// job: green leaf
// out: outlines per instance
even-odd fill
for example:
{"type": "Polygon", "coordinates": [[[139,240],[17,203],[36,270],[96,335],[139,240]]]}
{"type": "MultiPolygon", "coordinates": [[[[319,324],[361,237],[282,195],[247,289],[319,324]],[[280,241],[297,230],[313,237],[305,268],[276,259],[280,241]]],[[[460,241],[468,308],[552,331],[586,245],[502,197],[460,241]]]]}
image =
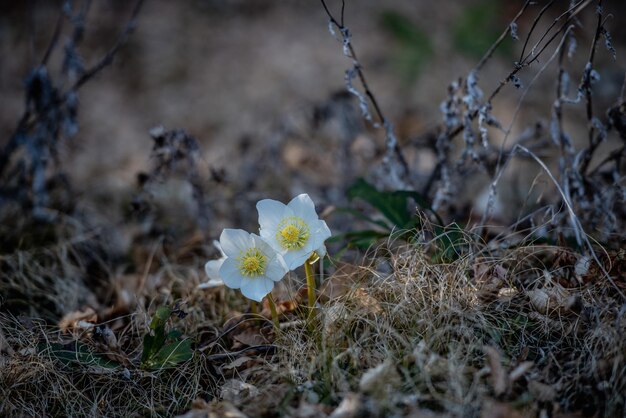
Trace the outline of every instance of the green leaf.
{"type": "Polygon", "coordinates": [[[44,345],[40,346],[43,352],[45,348],[49,349],[51,354],[65,365],[78,364],[84,366],[95,366],[112,369],[117,368],[120,364],[92,351],[89,346],[78,341],[68,344],[55,343],[48,346],[44,345]]]}
{"type": "Polygon", "coordinates": [[[162,306],[157,309],[153,318],[151,322],[150,328],[154,330],[161,326],[164,326],[166,322],[169,318],[172,312],[170,306],[162,306]]]}
{"type": "Polygon", "coordinates": [[[359,198],[365,201],[381,212],[392,224],[403,228],[411,220],[412,214],[408,212],[406,198],[402,195],[395,192],[380,192],[370,184],[363,179],[359,179],[347,190],[347,195],[349,199],[359,198]]]}
{"type": "Polygon", "coordinates": [[[185,340],[171,343],[163,346],[150,361],[150,367],[153,369],[171,367],[183,362],[187,361],[192,358],[193,354],[191,347],[191,342],[190,338],[185,340]]]}
{"type": "Polygon", "coordinates": [[[438,251],[435,255],[435,262],[448,263],[456,260],[461,256],[462,250],[462,246],[466,244],[466,241],[464,231],[457,223],[453,223],[444,228],[439,227],[435,228],[437,235],[436,242],[438,251]]]}
{"type": "Polygon", "coordinates": [[[419,193],[415,191],[405,190],[392,191],[388,192],[383,191],[379,191],[373,186],[361,178],[356,181],[347,191],[347,197],[351,200],[355,198],[360,198],[368,203],[383,214],[391,223],[391,227],[386,226],[387,230],[394,227],[402,229],[410,229],[418,226],[419,219],[415,215],[414,210],[409,209],[409,199],[414,200],[416,204],[423,209],[432,212],[440,222],[440,217],[433,211],[428,201],[419,193]]]}
{"type": "Polygon", "coordinates": [[[386,230],[391,230],[393,226],[391,226],[382,220],[376,220],[372,218],[357,210],[349,208],[337,208],[334,213],[347,213],[359,219],[364,220],[374,225],[380,226],[382,228],[386,230]]]}

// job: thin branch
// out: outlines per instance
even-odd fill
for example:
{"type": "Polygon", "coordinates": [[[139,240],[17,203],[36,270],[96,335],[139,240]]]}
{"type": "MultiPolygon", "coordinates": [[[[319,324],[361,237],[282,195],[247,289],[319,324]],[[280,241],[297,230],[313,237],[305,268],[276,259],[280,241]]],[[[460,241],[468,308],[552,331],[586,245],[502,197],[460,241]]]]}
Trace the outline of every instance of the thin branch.
{"type": "Polygon", "coordinates": [[[121,47],[125,45],[131,33],[135,30],[137,17],[143,5],[144,0],[138,0],[135,5],[131,14],[131,16],[125,28],[119,36],[116,42],[110,50],[102,57],[98,63],[97,63],[83,74],[81,76],[72,87],[71,90],[77,90],[86,82],[93,77],[100,71],[107,66],[112,63],[113,59],[121,47]]]}
{"type": "MultiPolygon", "coordinates": [[[[333,15],[324,0],[319,0],[332,24],[335,25],[342,35],[344,40],[344,45],[348,48],[349,56],[353,62],[356,72],[365,94],[371,103],[380,122],[384,126],[386,130],[389,130],[390,124],[384,115],[373,93],[370,89],[354,48],[346,37],[347,29],[344,25],[344,19],[345,1],[342,0],[341,17],[339,23],[333,15]]],[[[398,144],[394,141],[391,145],[393,153],[402,167],[405,175],[408,176],[409,172],[408,164],[398,144]]],[[[388,144],[390,132],[387,132],[388,144]]]]}
{"type": "MultiPolygon", "coordinates": [[[[506,38],[511,31],[511,25],[509,25],[503,32],[500,36],[491,46],[476,66],[475,69],[476,72],[482,69],[485,64],[491,57],[495,51],[506,38]]],[[[511,22],[511,24],[517,22],[517,21],[525,11],[530,4],[531,4],[532,0],[526,0],[524,4],[517,14],[511,22]]],[[[552,0],[553,3],[556,0],[552,0]]]]}
{"type": "Polygon", "coordinates": [[[552,0],[542,8],[534,20],[529,31],[527,35],[522,49],[520,55],[518,62],[522,62],[524,55],[525,51],[531,36],[544,13],[553,5],[556,0],[552,0]]]}
{"type": "Polygon", "coordinates": [[[594,153],[601,141],[595,137],[595,131],[596,129],[593,122],[594,117],[593,112],[593,103],[591,87],[591,76],[597,43],[599,39],[602,29],[603,18],[602,11],[602,0],[598,0],[597,13],[597,22],[596,29],[590,49],[589,56],[585,70],[583,88],[585,92],[586,110],[586,114],[588,125],[588,135],[589,147],[584,151],[583,158],[580,167],[580,172],[584,176],[589,166],[589,164],[594,153]]]}

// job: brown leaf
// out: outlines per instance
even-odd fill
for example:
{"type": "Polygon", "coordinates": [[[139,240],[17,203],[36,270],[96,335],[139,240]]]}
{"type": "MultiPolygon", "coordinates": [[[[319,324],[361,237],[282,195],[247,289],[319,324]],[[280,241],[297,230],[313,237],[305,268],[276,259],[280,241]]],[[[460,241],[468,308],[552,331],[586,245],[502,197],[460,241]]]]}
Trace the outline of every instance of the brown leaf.
{"type": "Polygon", "coordinates": [[[500,353],[494,348],[489,346],[485,346],[484,349],[489,367],[491,371],[490,376],[491,384],[496,395],[499,396],[505,393],[508,387],[508,376],[502,364],[500,353]]]}
{"type": "Polygon", "coordinates": [[[477,297],[484,302],[491,302],[498,298],[500,290],[504,287],[506,283],[505,279],[507,275],[507,270],[503,267],[499,265],[493,266],[489,266],[482,263],[477,263],[474,267],[474,275],[478,290],[477,297]]]}
{"type": "Polygon", "coordinates": [[[509,374],[509,382],[512,383],[516,381],[529,371],[534,365],[534,362],[530,361],[525,361],[520,364],[513,369],[509,374]]]}
{"type": "Polygon", "coordinates": [[[88,307],[83,310],[74,311],[67,314],[60,320],[58,325],[62,333],[67,333],[75,329],[87,329],[92,328],[97,320],[97,314],[92,308],[88,307]]]}
{"type": "Polygon", "coordinates": [[[230,370],[240,370],[240,368],[247,368],[241,366],[247,366],[249,362],[253,362],[257,361],[254,358],[246,356],[240,356],[230,363],[221,366],[220,369],[223,370],[229,371],[230,370]]]}
{"type": "Polygon", "coordinates": [[[552,386],[536,381],[530,381],[528,385],[529,391],[534,398],[540,401],[550,402],[556,399],[557,393],[556,389],[552,386]]]}
{"type": "Polygon", "coordinates": [[[249,327],[251,328],[246,328],[241,331],[233,336],[235,343],[232,348],[237,350],[243,346],[254,346],[268,344],[269,341],[261,334],[258,327],[249,327]]]}
{"type": "Polygon", "coordinates": [[[356,418],[362,416],[363,408],[363,403],[359,395],[352,393],[348,393],[332,413],[329,418],[356,418]]]}
{"type": "Polygon", "coordinates": [[[575,300],[571,298],[570,292],[559,284],[554,284],[553,286],[549,287],[525,291],[529,299],[531,304],[536,311],[544,315],[552,313],[563,313],[570,312],[570,309],[575,300]]]}
{"type": "Polygon", "coordinates": [[[523,414],[513,408],[511,404],[493,401],[486,401],[483,406],[481,413],[481,418],[522,418],[525,416],[523,414]]]}

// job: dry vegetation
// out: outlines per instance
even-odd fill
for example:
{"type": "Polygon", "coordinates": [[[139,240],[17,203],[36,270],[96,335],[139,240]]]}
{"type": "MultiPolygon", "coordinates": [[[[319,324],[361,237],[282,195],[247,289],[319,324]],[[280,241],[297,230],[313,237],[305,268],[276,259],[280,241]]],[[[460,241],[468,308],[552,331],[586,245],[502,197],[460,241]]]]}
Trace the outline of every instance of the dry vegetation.
{"type": "MultiPolygon", "coordinates": [[[[241,155],[251,169],[230,182],[219,170],[204,170],[197,140],[182,130],[152,129],[151,170],[138,174],[138,185],[121,221],[114,222],[83,204],[55,159],[60,143],[76,133],[78,91],[124,47],[141,13],[142,1],[137,2],[108,52],[91,67],[84,66],[77,52],[90,2],[75,11],[64,11],[43,60],[27,81],[27,105],[13,135],[4,143],[0,172],[0,416],[39,416],[328,417],[337,418],[392,416],[423,417],[610,417],[626,415],[626,252],[624,248],[624,150],[626,106],[618,91],[605,116],[592,104],[594,54],[601,44],[614,53],[601,1],[582,0],[544,16],[556,2],[547,0],[539,9],[526,2],[501,37],[467,76],[452,83],[442,107],[444,123],[412,142],[399,140],[369,87],[344,20],[344,11],[320,2],[351,66],[346,73],[347,90],[357,97],[338,95],[330,105],[349,108],[351,127],[358,112],[372,124],[355,134],[383,138],[374,163],[351,159],[351,144],[337,146],[339,176],[350,177],[356,165],[371,166],[367,176],[381,191],[363,181],[348,189],[346,177],[334,184],[347,198],[328,203],[323,214],[341,239],[329,245],[331,256],[325,259],[315,318],[308,321],[304,281],[299,271],[290,273],[274,291],[281,320],[279,332],[273,328],[267,303],[254,312],[238,291],[220,287],[201,289],[204,261],[217,255],[211,244],[210,221],[219,216],[236,224],[266,190],[280,185],[277,172],[260,172],[259,157],[272,157],[242,148],[241,155]],[[551,116],[507,143],[512,131],[495,118],[492,100],[527,68],[538,68],[531,80],[546,76],[546,62],[556,65],[555,94],[551,116]],[[537,163],[556,191],[542,200],[529,191],[525,198],[539,202],[531,210],[498,226],[489,224],[502,174],[516,158],[537,163]],[[478,88],[478,75],[506,36],[521,37],[526,36],[519,60],[489,96],[478,88]],[[567,45],[586,12],[595,18],[575,98],[564,87],[567,45]],[[478,218],[455,201],[469,178],[477,173],[489,173],[488,201],[478,218]],[[55,52],[63,23],[69,26],[63,75],[68,83],[55,84],[45,69],[49,55],[55,52]],[[568,105],[584,108],[587,129],[583,146],[568,136],[563,111],[568,105]],[[410,146],[431,150],[437,161],[431,173],[413,172],[405,153],[410,146]],[[556,165],[545,164],[539,151],[556,151],[556,165]],[[533,17],[522,29],[516,21],[530,12],[533,17]],[[606,143],[616,145],[601,157],[596,153],[606,143]]],[[[291,127],[273,146],[284,151],[308,134],[291,127]]],[[[312,124],[319,124],[323,107],[317,107],[312,124]]]]}

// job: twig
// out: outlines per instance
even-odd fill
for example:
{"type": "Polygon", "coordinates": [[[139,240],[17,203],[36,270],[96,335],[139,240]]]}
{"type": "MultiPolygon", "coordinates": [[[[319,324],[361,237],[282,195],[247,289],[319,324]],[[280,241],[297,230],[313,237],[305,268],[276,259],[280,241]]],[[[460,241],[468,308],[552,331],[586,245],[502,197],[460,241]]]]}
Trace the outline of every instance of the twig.
{"type": "Polygon", "coordinates": [[[595,34],[590,48],[589,57],[585,69],[585,73],[583,77],[584,82],[582,87],[585,92],[586,110],[586,114],[588,125],[588,135],[589,147],[584,151],[582,160],[579,171],[584,177],[592,157],[596,149],[600,143],[600,139],[596,140],[595,133],[595,127],[593,121],[594,117],[593,112],[593,102],[591,88],[591,76],[597,43],[601,33],[602,27],[602,0],[598,0],[597,13],[597,22],[595,34]]]}
{"type": "Polygon", "coordinates": [[[112,63],[113,59],[119,50],[127,41],[131,33],[135,30],[137,17],[143,5],[144,0],[138,0],[134,7],[129,20],[125,28],[118,37],[117,41],[107,53],[102,57],[98,63],[97,63],[83,74],[81,76],[72,87],[71,90],[79,89],[82,85],[94,76],[105,67],[112,63]]]}
{"type": "Polygon", "coordinates": [[[392,125],[384,115],[381,108],[378,103],[375,96],[370,89],[355,50],[350,42],[348,29],[344,26],[344,20],[345,0],[342,0],[341,15],[339,22],[330,11],[325,0],[320,0],[323,7],[330,21],[339,31],[342,34],[344,45],[347,48],[348,56],[352,59],[354,67],[365,94],[371,103],[380,122],[386,128],[387,145],[388,151],[391,151],[400,164],[404,172],[404,176],[408,177],[410,171],[406,160],[394,136],[392,125]]]}
{"type": "MultiPolygon", "coordinates": [[[[495,51],[506,38],[511,31],[511,25],[509,25],[500,36],[490,47],[476,66],[475,69],[476,72],[480,71],[486,63],[492,56],[495,51]]],[[[531,0],[526,0],[524,4],[517,14],[510,23],[516,23],[521,16],[532,2],[531,0]]],[[[552,4],[555,0],[551,0],[552,4]]],[[[529,35],[532,33],[532,29],[529,35]]],[[[528,43],[528,37],[526,41],[528,43]]]]}

